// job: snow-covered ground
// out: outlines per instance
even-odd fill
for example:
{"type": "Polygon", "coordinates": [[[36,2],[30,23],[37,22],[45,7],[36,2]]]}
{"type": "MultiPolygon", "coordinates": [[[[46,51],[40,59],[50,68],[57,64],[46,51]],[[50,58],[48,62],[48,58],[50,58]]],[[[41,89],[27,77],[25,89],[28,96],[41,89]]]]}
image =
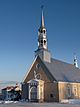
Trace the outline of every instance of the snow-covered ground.
{"type": "Polygon", "coordinates": [[[5,104],[0,104],[0,107],[80,107],[80,105],[78,104],[72,105],[74,104],[67,104],[53,103],[25,103],[19,102],[17,103],[13,104],[15,103],[11,103],[7,104],[9,103],[5,104]]]}
{"type": "Polygon", "coordinates": [[[80,100],[78,99],[70,99],[68,100],[67,98],[66,100],[62,100],[61,103],[65,103],[72,104],[80,104],[80,100]]]}
{"type": "Polygon", "coordinates": [[[0,101],[0,104],[7,104],[14,103],[18,103],[18,101],[0,101]]]}
{"type": "Polygon", "coordinates": [[[0,107],[80,107],[80,100],[71,99],[67,101],[67,102],[65,101],[67,100],[63,101],[67,103],[62,103],[64,102],[60,103],[33,103],[27,102],[13,101],[0,101],[0,107]]]}

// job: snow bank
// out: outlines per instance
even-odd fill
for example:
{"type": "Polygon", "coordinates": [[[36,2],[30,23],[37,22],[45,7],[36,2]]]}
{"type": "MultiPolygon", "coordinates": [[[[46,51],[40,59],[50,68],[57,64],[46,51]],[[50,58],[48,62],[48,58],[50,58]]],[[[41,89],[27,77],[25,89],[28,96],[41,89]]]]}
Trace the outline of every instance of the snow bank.
{"type": "Polygon", "coordinates": [[[63,101],[62,99],[60,103],[64,103],[73,104],[80,104],[80,99],[63,99],[63,101]]]}

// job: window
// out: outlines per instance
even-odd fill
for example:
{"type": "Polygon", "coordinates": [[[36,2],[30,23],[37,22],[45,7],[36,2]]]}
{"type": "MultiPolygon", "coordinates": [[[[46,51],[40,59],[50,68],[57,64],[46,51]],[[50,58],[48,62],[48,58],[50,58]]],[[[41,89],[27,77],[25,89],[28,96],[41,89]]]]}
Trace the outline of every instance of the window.
{"type": "Polygon", "coordinates": [[[46,45],[46,40],[44,40],[44,45],[46,45]]]}
{"type": "Polygon", "coordinates": [[[41,43],[43,43],[43,40],[41,40],[41,43]]]}
{"type": "Polygon", "coordinates": [[[45,35],[45,31],[44,29],[44,33],[45,35]]]}
{"type": "Polygon", "coordinates": [[[53,94],[50,94],[50,97],[53,98],[53,94]]]}
{"type": "Polygon", "coordinates": [[[75,85],[74,90],[74,95],[77,96],[77,87],[75,85]]]}
{"type": "Polygon", "coordinates": [[[40,74],[37,74],[36,78],[39,80],[40,78],[41,80],[41,78],[40,74]]]}
{"type": "Polygon", "coordinates": [[[39,69],[40,68],[40,64],[36,64],[36,68],[39,69]]]}
{"type": "Polygon", "coordinates": [[[41,47],[43,46],[42,42],[41,45],[40,43],[41,47]]]}
{"type": "Polygon", "coordinates": [[[70,85],[67,85],[67,96],[70,97],[71,97],[71,89],[70,85]]]}

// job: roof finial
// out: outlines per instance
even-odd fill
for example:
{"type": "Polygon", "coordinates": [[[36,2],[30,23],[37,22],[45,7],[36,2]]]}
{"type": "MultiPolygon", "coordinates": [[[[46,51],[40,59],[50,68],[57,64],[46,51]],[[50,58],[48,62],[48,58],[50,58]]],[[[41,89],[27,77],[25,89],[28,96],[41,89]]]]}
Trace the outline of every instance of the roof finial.
{"type": "Polygon", "coordinates": [[[78,68],[78,62],[77,61],[76,54],[74,52],[74,66],[78,68]]]}
{"type": "Polygon", "coordinates": [[[43,11],[44,5],[41,6],[42,11],[41,22],[41,27],[44,28],[44,20],[43,11]]]}

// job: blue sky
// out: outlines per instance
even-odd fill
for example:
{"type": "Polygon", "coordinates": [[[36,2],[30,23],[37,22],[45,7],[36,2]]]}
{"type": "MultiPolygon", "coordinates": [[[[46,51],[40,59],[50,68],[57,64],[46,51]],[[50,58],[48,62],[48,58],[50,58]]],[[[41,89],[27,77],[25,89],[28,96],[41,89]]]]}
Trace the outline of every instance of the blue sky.
{"type": "Polygon", "coordinates": [[[44,10],[45,26],[47,30],[48,46],[48,47],[52,54],[52,57],[69,63],[73,63],[73,53],[76,53],[78,61],[79,67],[80,65],[80,0],[0,0],[0,80],[2,80],[22,81],[24,77],[34,58],[34,52],[37,48],[38,29],[40,25],[41,15],[41,5],[44,5],[44,10]]]}

